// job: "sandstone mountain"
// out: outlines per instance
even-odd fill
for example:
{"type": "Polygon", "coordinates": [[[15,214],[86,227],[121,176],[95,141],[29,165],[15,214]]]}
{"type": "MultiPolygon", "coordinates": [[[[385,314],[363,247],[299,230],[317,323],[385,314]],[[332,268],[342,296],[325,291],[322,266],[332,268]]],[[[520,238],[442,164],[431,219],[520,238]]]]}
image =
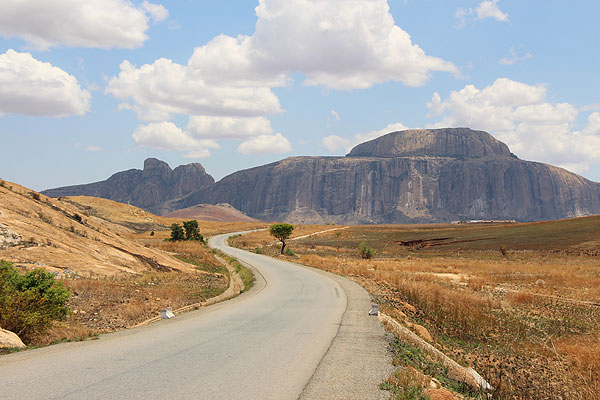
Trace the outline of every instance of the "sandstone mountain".
{"type": "Polygon", "coordinates": [[[507,146],[487,133],[466,128],[453,129],[411,130],[391,133],[357,146],[345,157],[292,157],[281,161],[231,174],[212,186],[203,188],[171,203],[171,207],[180,208],[199,203],[217,203],[226,202],[253,217],[265,220],[286,220],[294,222],[381,223],[442,222],[469,219],[513,219],[523,221],[559,219],[600,213],[600,185],[563,169],[545,164],[520,160],[512,154],[507,146]]]}
{"type": "Polygon", "coordinates": [[[183,187],[172,198],[165,198],[159,205],[160,195],[152,197],[151,206],[148,199],[140,198],[138,194],[159,193],[146,187],[149,181],[136,180],[136,195],[123,189],[116,199],[108,184],[117,174],[102,183],[50,190],[43,193],[55,196],[74,195],[73,188],[86,188],[87,194],[104,197],[107,192],[117,201],[130,201],[147,209],[164,213],[197,205],[227,203],[252,217],[267,221],[280,220],[309,223],[335,222],[340,223],[398,223],[443,222],[468,219],[513,219],[523,221],[559,219],[600,213],[600,185],[563,169],[545,164],[520,160],[512,154],[507,146],[487,133],[466,128],[411,130],[391,133],[356,146],[346,157],[292,157],[270,164],[236,172],[213,184],[212,178],[204,180],[186,194],[183,187]],[[88,189],[104,187],[95,194],[88,189]]]}
{"type": "Polygon", "coordinates": [[[74,196],[91,196],[109,199],[123,203],[129,203],[153,212],[160,211],[159,205],[168,200],[178,198],[200,188],[214,184],[214,180],[199,163],[194,163],[180,166],[172,170],[167,163],[153,158],[145,160],[143,170],[133,169],[116,173],[105,181],[46,190],[43,194],[51,197],[74,196]]]}

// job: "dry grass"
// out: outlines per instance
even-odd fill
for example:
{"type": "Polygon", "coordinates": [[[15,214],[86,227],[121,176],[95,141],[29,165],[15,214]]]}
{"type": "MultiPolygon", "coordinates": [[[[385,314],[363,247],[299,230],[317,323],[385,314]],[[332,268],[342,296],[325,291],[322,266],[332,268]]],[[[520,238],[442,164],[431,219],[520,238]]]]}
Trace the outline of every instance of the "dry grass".
{"type": "MultiPolygon", "coordinates": [[[[352,227],[346,230],[326,233],[290,243],[290,248],[296,253],[298,262],[354,278],[370,291],[386,312],[425,326],[437,342],[437,346],[463,364],[474,366],[496,389],[492,398],[521,399],[599,399],[598,381],[600,343],[594,334],[600,329],[600,307],[592,305],[600,302],[600,243],[589,238],[600,237],[600,216],[547,223],[523,224],[496,226],[454,226],[444,225],[352,227]],[[455,243],[449,245],[415,248],[402,247],[397,241],[451,237],[455,243]],[[358,247],[361,241],[375,249],[375,259],[364,260],[359,257],[358,247]],[[507,248],[505,256],[499,250],[502,244],[507,248]]],[[[277,254],[277,246],[263,233],[250,234],[236,239],[237,245],[272,255],[277,254]]]]}

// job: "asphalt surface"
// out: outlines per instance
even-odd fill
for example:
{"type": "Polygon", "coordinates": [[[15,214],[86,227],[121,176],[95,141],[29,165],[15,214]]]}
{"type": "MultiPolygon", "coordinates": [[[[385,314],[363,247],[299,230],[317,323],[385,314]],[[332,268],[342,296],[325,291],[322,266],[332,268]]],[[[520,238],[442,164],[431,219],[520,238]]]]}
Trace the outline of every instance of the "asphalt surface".
{"type": "MultiPolygon", "coordinates": [[[[323,274],[279,260],[227,247],[224,235],[211,239],[211,245],[229,253],[256,269],[257,282],[253,289],[231,300],[143,327],[100,336],[98,340],[62,344],[0,357],[0,399],[281,399],[297,399],[305,389],[325,381],[316,378],[315,371],[324,370],[331,380],[337,378],[322,360],[332,348],[348,303],[345,290],[333,279],[323,274]]],[[[323,398],[318,391],[302,398],[323,398]]],[[[381,377],[375,376],[376,383],[380,382],[381,377]]]]}

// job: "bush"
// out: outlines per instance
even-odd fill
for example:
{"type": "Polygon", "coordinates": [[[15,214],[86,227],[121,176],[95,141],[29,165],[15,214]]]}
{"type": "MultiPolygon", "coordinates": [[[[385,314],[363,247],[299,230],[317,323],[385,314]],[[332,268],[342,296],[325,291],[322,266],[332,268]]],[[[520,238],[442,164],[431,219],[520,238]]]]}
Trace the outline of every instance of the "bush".
{"type": "Polygon", "coordinates": [[[196,220],[189,220],[191,221],[186,221],[183,223],[183,227],[185,231],[185,240],[196,240],[203,241],[203,237],[198,231],[198,221],[196,220]]]}
{"type": "Polygon", "coordinates": [[[174,223],[170,226],[171,230],[171,235],[170,240],[173,241],[185,240],[185,235],[184,230],[182,226],[176,223],[174,223]]]}
{"type": "Polygon", "coordinates": [[[30,342],[35,335],[43,332],[56,320],[63,320],[70,312],[66,304],[70,294],[70,290],[64,287],[62,283],[55,280],[54,274],[41,269],[36,269],[21,275],[11,263],[3,260],[0,263],[0,326],[19,335],[24,342],[30,342]]]}
{"type": "Polygon", "coordinates": [[[285,255],[293,257],[297,256],[296,255],[293,251],[288,248],[287,250],[286,248],[285,255]]]}
{"type": "Polygon", "coordinates": [[[373,258],[374,254],[374,250],[363,242],[359,245],[359,248],[360,254],[363,259],[369,259],[373,258]]]}

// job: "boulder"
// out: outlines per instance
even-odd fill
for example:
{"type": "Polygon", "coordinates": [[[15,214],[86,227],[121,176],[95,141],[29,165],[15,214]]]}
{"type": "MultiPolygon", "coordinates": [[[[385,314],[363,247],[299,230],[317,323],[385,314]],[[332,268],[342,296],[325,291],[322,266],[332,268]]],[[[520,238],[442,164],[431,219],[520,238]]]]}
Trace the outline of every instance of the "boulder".
{"type": "Polygon", "coordinates": [[[0,328],[0,348],[22,348],[26,347],[19,337],[14,333],[10,331],[0,328]]]}

